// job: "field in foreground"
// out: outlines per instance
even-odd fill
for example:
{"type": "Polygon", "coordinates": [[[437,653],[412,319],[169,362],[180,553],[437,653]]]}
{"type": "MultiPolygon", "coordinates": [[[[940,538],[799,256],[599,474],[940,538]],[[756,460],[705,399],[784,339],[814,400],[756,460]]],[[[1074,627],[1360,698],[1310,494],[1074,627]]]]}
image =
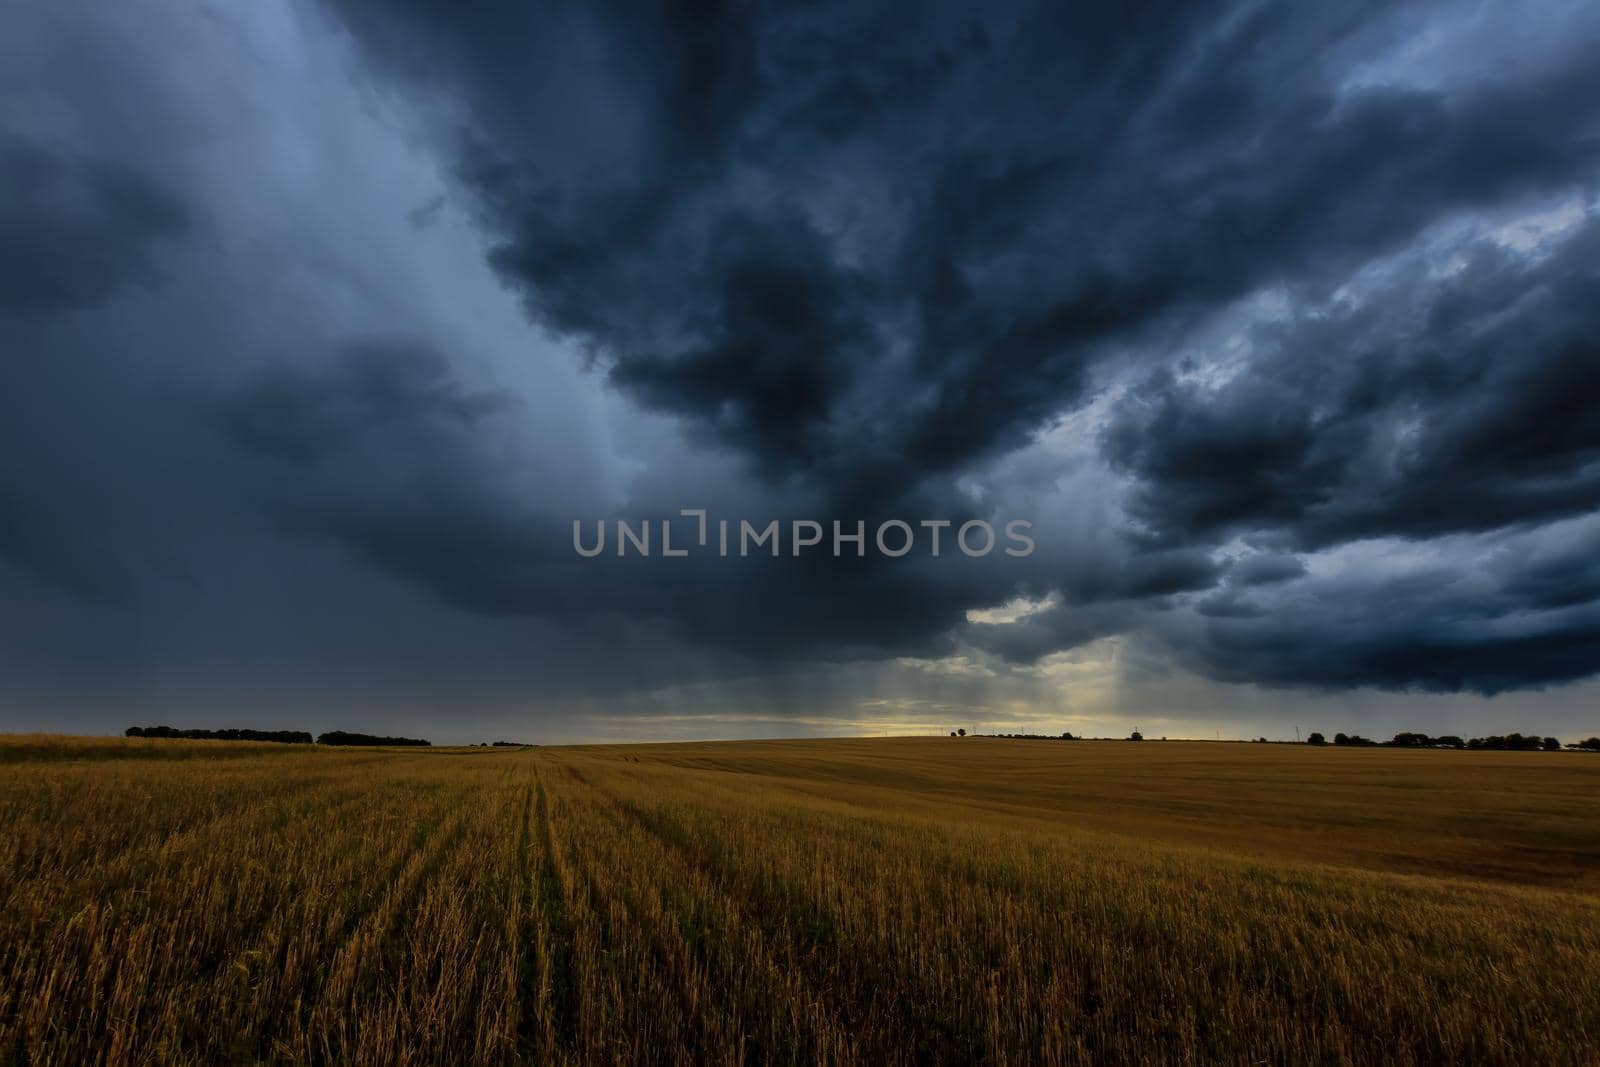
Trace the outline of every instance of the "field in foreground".
{"type": "Polygon", "coordinates": [[[930,1062],[1596,1062],[1600,1038],[1600,758],[1570,754],[1315,749],[1303,746],[916,739],[505,750],[343,751],[247,743],[0,738],[0,1061],[17,1062],[930,1062]]]}

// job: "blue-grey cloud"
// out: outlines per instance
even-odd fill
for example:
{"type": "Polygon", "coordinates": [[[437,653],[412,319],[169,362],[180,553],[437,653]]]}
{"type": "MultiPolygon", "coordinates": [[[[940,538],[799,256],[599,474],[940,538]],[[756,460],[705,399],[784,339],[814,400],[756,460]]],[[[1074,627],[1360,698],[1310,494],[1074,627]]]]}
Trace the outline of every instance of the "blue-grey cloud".
{"type": "Polygon", "coordinates": [[[49,312],[95,307],[131,284],[152,284],[161,277],[155,255],[160,243],[180,238],[191,224],[188,208],[181,199],[148,177],[121,163],[80,156],[12,136],[0,138],[0,313],[49,312]]]}
{"type": "Polygon", "coordinates": [[[1170,3],[1126,12],[1042,4],[586,5],[307,2],[205,15],[173,1],[138,17],[71,2],[21,5],[0,61],[0,633],[4,702],[165,697],[201,677],[210,693],[359,694],[367,707],[419,697],[532,708],[537,716],[704,680],[788,716],[806,703],[800,678],[826,674],[826,700],[874,697],[903,659],[964,667],[916,670],[918,701],[942,678],[969,704],[985,686],[1037,688],[1061,655],[1117,642],[1140,685],[1164,671],[1270,687],[1505,692],[1596,675],[1592,517],[1600,510],[1600,229],[1596,229],[1600,16],[1566,5],[1512,38],[1516,11],[1418,2],[1299,10],[1280,5],[1170,3]],[[731,519],[1032,518],[1038,551],[1028,558],[580,558],[571,547],[571,519],[661,520],[698,505],[731,519]],[[1019,595],[1041,606],[1006,623],[968,620],[1019,595]]]}

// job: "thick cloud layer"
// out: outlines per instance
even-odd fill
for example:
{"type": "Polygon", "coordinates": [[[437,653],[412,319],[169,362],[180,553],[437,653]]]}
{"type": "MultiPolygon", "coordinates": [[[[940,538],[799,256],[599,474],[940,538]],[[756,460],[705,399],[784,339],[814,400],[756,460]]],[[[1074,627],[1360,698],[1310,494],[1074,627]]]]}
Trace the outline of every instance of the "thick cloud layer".
{"type": "Polygon", "coordinates": [[[1587,6],[1380,4],[1313,11],[1276,5],[1173,3],[1128,14],[1061,5],[812,5],[312,4],[249,12],[173,2],[135,14],[84,4],[22,4],[0,49],[0,655],[4,706],[94,721],[136,705],[271,707],[344,700],[378,722],[457,709],[474,721],[575,720],[618,709],[683,717],[696,699],[724,722],[779,722],[891,704],[914,716],[1003,705],[1039,714],[1075,688],[1122,709],[1175,684],[1502,693],[1600,674],[1600,543],[1600,189],[1600,17],[1587,6]],[[580,558],[571,521],[667,519],[696,506],[730,520],[1032,520],[1033,555],[580,558]]]}
{"type": "Polygon", "coordinates": [[[1600,225],[1586,220],[1539,260],[1490,243],[1467,242],[1443,277],[1420,273],[1413,263],[1381,271],[1366,299],[1301,303],[1288,317],[1257,328],[1250,361],[1220,384],[1160,368],[1124,399],[1106,434],[1107,457],[1139,480],[1131,511],[1154,531],[1176,540],[1243,534],[1307,551],[1382,535],[1425,537],[1546,522],[1600,509],[1600,225]]]}
{"type": "Polygon", "coordinates": [[[18,139],[0,147],[0,299],[6,312],[50,312],[98,306],[127,284],[154,281],[156,274],[151,255],[153,245],[181,235],[189,222],[182,202],[138,172],[113,163],[61,153],[18,139]]]}
{"type": "Polygon", "coordinates": [[[1552,47],[1542,63],[1443,88],[1350,84],[1351,62],[1399,47],[1421,13],[1382,5],[1330,14],[1184,3],[1150,9],[1135,28],[1121,15],[1050,3],[977,16],[965,5],[912,5],[866,15],[859,4],[565,9],[511,3],[463,20],[453,4],[415,4],[375,29],[372,5],[351,5],[356,34],[413,78],[420,64],[468,102],[460,165],[497,243],[493,258],[540,322],[591,347],[616,385],[652,407],[688,417],[772,475],[807,475],[831,486],[867,477],[875,489],[937,475],[1019,442],[1082,397],[1085,370],[1107,346],[1179,314],[1205,312],[1264,285],[1334,276],[1415,238],[1431,223],[1460,211],[1573,188],[1600,160],[1593,109],[1600,78],[1586,49],[1552,47]]]}

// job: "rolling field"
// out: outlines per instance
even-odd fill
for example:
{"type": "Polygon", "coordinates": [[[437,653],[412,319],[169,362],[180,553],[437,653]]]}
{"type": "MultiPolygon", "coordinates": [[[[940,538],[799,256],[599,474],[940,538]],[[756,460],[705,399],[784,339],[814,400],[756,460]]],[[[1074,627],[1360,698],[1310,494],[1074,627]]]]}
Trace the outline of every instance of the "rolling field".
{"type": "Polygon", "coordinates": [[[861,1062],[1600,1062],[1600,758],[1580,754],[1321,749],[1281,745],[894,739],[499,750],[342,750],[250,743],[0,738],[0,1063],[861,1062]]]}

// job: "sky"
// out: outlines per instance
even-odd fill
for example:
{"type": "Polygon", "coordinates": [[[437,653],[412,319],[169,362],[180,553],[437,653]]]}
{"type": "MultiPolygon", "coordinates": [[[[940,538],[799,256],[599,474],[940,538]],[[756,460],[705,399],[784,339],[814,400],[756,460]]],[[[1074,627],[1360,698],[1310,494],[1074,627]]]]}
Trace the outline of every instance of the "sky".
{"type": "Polygon", "coordinates": [[[1106,5],[283,2],[11,0],[0,45],[0,731],[118,732],[127,725],[379,730],[448,742],[630,740],[968,731],[1293,738],[1299,732],[1600,733],[1600,26],[1588,2],[1106,5]],[[716,522],[779,523],[780,551],[717,552],[716,522]],[[617,520],[654,527],[654,552],[617,554],[617,520]],[[968,555],[952,539],[969,522],[997,532],[994,551],[968,555]],[[573,525],[612,538],[592,559],[577,550],[573,525]],[[794,552],[795,521],[818,522],[823,543],[794,552]],[[832,553],[832,523],[866,534],[832,553]]]}

